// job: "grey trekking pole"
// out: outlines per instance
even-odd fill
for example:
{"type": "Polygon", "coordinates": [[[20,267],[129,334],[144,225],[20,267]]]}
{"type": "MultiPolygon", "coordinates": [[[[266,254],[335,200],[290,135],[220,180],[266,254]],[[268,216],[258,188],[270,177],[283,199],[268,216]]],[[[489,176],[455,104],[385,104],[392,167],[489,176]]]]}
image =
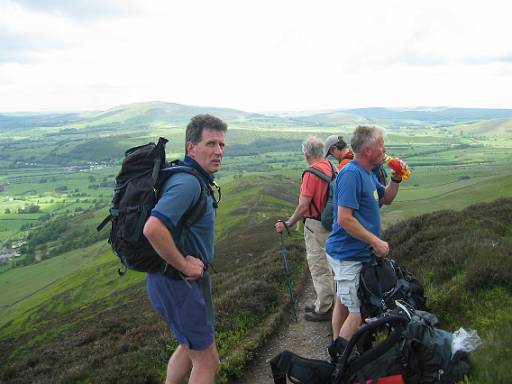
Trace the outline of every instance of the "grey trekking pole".
{"type": "MultiPolygon", "coordinates": [[[[283,260],[285,276],[286,276],[288,289],[290,298],[290,302],[292,309],[292,314],[295,321],[298,321],[296,306],[297,308],[297,300],[294,294],[292,276],[288,266],[287,254],[287,250],[285,245],[283,232],[280,235],[280,254],[283,260]]],[[[287,226],[286,228],[289,234],[287,226]]]]}

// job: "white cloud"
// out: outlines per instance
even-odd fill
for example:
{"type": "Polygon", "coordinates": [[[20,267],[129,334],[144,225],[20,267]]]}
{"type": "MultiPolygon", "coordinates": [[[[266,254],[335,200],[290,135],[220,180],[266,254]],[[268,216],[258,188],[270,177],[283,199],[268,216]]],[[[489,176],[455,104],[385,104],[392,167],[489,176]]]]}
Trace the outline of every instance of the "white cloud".
{"type": "Polygon", "coordinates": [[[200,105],[223,106],[249,110],[310,109],[376,106],[450,105],[512,108],[509,95],[512,83],[512,49],[508,41],[512,29],[508,20],[512,6],[500,1],[449,1],[431,0],[346,2],[334,1],[271,1],[245,2],[224,0],[175,2],[162,0],[70,2],[52,1],[38,2],[26,0],[19,2],[0,0],[0,37],[0,61],[0,111],[104,109],[117,104],[139,101],[158,100],[200,105]],[[80,12],[88,17],[79,18],[80,12]]]}

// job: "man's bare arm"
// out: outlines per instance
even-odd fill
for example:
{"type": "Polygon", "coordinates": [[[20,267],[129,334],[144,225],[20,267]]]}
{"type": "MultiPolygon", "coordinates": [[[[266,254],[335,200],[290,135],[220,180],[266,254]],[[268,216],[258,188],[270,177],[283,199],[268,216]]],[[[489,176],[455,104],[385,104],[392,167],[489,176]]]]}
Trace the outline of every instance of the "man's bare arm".
{"type": "Polygon", "coordinates": [[[385,190],[383,198],[381,200],[382,204],[388,205],[391,204],[397,195],[399,188],[399,183],[394,182],[391,180],[386,187],[385,190]]]}
{"type": "Polygon", "coordinates": [[[372,233],[365,229],[353,215],[353,209],[346,207],[338,206],[338,224],[352,236],[372,246],[377,256],[382,257],[386,256],[389,252],[389,247],[388,243],[382,240],[372,233]]]}
{"type": "Polygon", "coordinates": [[[158,218],[151,216],[146,222],[143,231],[144,236],[146,237],[154,249],[166,262],[185,275],[189,280],[194,280],[202,276],[204,269],[204,263],[198,258],[188,255],[185,258],[178,249],[170,232],[166,226],[158,218]]]}
{"type": "MultiPolygon", "coordinates": [[[[311,203],[312,197],[308,197],[301,194],[299,196],[299,201],[293,213],[288,220],[286,220],[288,226],[292,226],[301,219],[303,218],[309,207],[311,203]]],[[[284,224],[281,222],[276,222],[275,227],[277,232],[282,233],[286,229],[284,224]]]]}

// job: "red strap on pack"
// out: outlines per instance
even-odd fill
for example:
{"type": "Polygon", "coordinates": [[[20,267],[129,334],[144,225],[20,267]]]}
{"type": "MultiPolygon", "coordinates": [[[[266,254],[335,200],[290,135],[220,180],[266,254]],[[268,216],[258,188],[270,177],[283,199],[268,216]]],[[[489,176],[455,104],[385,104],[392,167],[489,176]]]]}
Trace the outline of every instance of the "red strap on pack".
{"type": "MultiPolygon", "coordinates": [[[[389,376],[380,378],[377,379],[376,383],[379,384],[405,384],[405,382],[402,375],[398,373],[398,375],[389,376]]],[[[372,384],[373,380],[370,379],[366,381],[366,384],[372,384]]]]}

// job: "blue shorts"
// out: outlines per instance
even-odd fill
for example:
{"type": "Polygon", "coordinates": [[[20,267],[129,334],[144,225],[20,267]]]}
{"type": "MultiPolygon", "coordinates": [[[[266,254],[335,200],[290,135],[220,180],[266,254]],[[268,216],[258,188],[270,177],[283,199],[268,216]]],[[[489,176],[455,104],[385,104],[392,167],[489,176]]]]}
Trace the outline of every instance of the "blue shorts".
{"type": "Polygon", "coordinates": [[[147,289],[150,300],[155,309],[162,315],[167,322],[179,344],[187,345],[190,349],[197,350],[201,350],[205,349],[214,343],[214,325],[208,325],[206,310],[206,304],[203,291],[201,284],[198,280],[193,281],[189,281],[191,288],[184,280],[174,280],[158,273],[148,273],[146,281],[147,289]]]}

